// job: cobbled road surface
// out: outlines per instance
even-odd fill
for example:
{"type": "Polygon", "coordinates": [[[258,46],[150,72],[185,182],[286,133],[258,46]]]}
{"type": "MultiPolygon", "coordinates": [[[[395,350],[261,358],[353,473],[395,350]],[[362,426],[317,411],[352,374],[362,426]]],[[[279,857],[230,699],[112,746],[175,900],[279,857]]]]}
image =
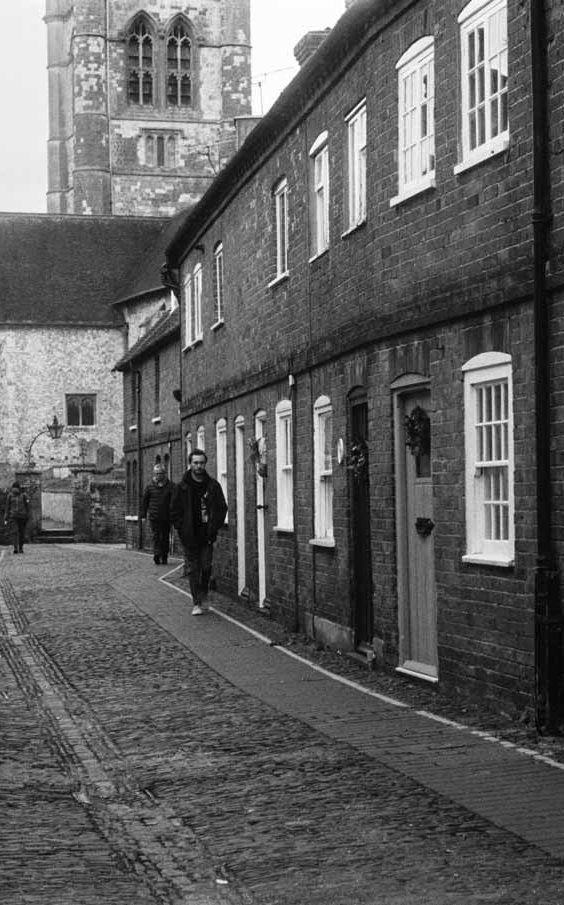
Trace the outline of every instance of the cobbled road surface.
{"type": "MultiPolygon", "coordinates": [[[[142,581],[158,612],[163,585],[150,558],[116,548],[29,546],[23,556],[3,555],[0,564],[0,902],[4,905],[215,905],[476,905],[564,905],[564,860],[544,847],[485,818],[481,812],[408,775],[374,744],[366,751],[293,714],[283,662],[268,676],[269,691],[232,679],[252,654],[245,641],[213,651],[213,667],[190,647],[191,630],[212,650],[222,619],[212,612],[194,622],[187,597],[167,587],[179,598],[178,633],[136,604],[136,589],[142,581]]],[[[535,763],[530,762],[531,782],[536,782],[535,763]]],[[[409,741],[416,758],[418,738],[409,741]]]]}

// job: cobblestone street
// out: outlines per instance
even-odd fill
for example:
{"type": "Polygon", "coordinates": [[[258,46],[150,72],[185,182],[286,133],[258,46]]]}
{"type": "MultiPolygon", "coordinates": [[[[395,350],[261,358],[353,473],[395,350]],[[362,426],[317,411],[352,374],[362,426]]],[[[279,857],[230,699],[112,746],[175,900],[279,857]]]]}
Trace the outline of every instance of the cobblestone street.
{"type": "Polygon", "coordinates": [[[415,709],[408,701],[395,701],[288,654],[219,614],[220,604],[199,619],[191,618],[187,593],[161,579],[168,569],[155,567],[150,557],[118,548],[73,545],[27,547],[24,557],[4,554],[0,565],[1,781],[4,804],[1,828],[0,888],[5,905],[83,905],[255,903],[261,905],[559,905],[564,902],[564,769],[553,759],[415,709]]]}

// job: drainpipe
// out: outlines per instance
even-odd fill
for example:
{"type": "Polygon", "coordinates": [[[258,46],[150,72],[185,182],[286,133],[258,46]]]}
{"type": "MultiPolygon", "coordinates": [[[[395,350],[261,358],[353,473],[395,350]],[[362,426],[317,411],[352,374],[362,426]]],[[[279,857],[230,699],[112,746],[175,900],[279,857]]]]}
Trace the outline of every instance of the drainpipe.
{"type": "Polygon", "coordinates": [[[138,523],[138,549],[143,550],[143,489],[142,446],[142,431],[141,416],[142,412],[141,405],[141,370],[134,370],[131,378],[135,380],[136,400],[137,438],[137,453],[138,467],[137,471],[138,477],[137,495],[138,523]]]}
{"type": "Polygon", "coordinates": [[[293,528],[294,579],[294,632],[298,634],[300,625],[300,607],[299,574],[300,552],[298,531],[299,513],[297,478],[297,466],[299,450],[298,434],[297,390],[295,377],[292,372],[289,376],[290,398],[292,406],[292,451],[293,473],[293,495],[292,502],[294,523],[293,528]]]}
{"type": "Polygon", "coordinates": [[[548,102],[547,22],[544,0],[530,0],[533,120],[533,198],[534,284],[533,293],[534,319],[536,442],[537,552],[535,575],[535,716],[538,732],[558,735],[562,730],[564,697],[562,687],[562,635],[563,623],[559,589],[559,574],[553,546],[553,511],[551,477],[551,448],[549,302],[546,285],[546,269],[549,256],[549,235],[551,214],[548,102]]]}
{"type": "Polygon", "coordinates": [[[112,141],[111,124],[111,106],[110,102],[111,84],[110,38],[110,13],[109,6],[110,0],[105,0],[105,50],[106,72],[106,111],[108,135],[108,155],[109,177],[109,214],[112,215],[114,207],[113,200],[114,191],[113,180],[112,141]]]}

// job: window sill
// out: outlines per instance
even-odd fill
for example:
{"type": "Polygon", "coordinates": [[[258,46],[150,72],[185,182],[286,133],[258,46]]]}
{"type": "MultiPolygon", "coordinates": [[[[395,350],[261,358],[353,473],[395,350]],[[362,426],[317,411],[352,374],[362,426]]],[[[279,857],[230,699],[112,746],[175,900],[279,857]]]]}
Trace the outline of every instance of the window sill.
{"type": "Polygon", "coordinates": [[[310,546],[326,548],[331,549],[335,549],[335,542],[334,538],[313,538],[308,541],[310,546]]]}
{"type": "Polygon", "coordinates": [[[329,249],[329,245],[327,247],[311,256],[308,261],[309,265],[310,264],[316,261],[328,253],[329,249]]]}
{"type": "Polygon", "coordinates": [[[183,347],[183,352],[188,352],[195,348],[203,343],[203,337],[199,337],[191,343],[183,347]]]}
{"type": "Polygon", "coordinates": [[[502,568],[512,568],[515,564],[514,556],[505,556],[501,554],[497,556],[485,554],[467,554],[462,557],[462,563],[473,564],[495,566],[502,568]]]}
{"type": "Polygon", "coordinates": [[[137,426],[136,424],[134,425],[130,425],[129,427],[129,431],[132,432],[136,432],[137,430],[137,426]]]}
{"type": "Polygon", "coordinates": [[[273,288],[279,284],[284,282],[289,279],[289,271],[287,271],[278,275],[271,281],[267,284],[267,288],[273,288]]]}
{"type": "Polygon", "coordinates": [[[453,171],[455,175],[462,173],[486,161],[507,151],[509,147],[509,139],[508,135],[504,135],[495,139],[495,140],[482,147],[479,151],[475,151],[464,160],[455,166],[453,171]]]}
{"type": "Polygon", "coordinates": [[[365,216],[361,221],[349,227],[342,233],[341,237],[343,240],[367,224],[367,220],[365,216]]]}
{"type": "Polygon", "coordinates": [[[283,534],[294,534],[294,527],[280,526],[272,526],[272,531],[276,533],[283,534]]]}
{"type": "Polygon", "coordinates": [[[216,331],[224,325],[224,321],[225,320],[221,319],[212,324],[210,330],[215,332],[216,331]]]}
{"type": "Polygon", "coordinates": [[[160,416],[157,416],[151,419],[152,423],[153,424],[157,425],[161,423],[161,419],[162,420],[160,416]]]}
{"type": "Polygon", "coordinates": [[[391,208],[401,205],[402,203],[423,193],[436,188],[436,181],[434,173],[416,183],[404,187],[397,195],[390,199],[389,204],[391,208]]]}
{"type": "Polygon", "coordinates": [[[125,517],[125,521],[128,522],[138,522],[140,518],[136,515],[126,515],[125,517]]]}

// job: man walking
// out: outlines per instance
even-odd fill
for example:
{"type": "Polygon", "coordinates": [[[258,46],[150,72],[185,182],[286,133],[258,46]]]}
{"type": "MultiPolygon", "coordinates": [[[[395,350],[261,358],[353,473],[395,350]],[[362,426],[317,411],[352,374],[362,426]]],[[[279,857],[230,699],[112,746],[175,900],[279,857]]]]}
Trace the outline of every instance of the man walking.
{"type": "Polygon", "coordinates": [[[174,487],[171,504],[171,518],[183,545],[185,566],[184,573],[188,578],[193,602],[192,615],[199,615],[203,613],[202,605],[207,597],[212,564],[213,548],[219,528],[224,524],[227,506],[221,486],[217,481],[210,477],[206,470],[207,457],[204,451],[195,448],[189,455],[189,466],[180,483],[174,487]]]}
{"type": "Polygon", "coordinates": [[[164,466],[160,464],[156,464],[153,469],[153,475],[151,483],[146,487],[143,497],[142,513],[144,518],[149,518],[153,538],[154,560],[155,564],[166,564],[168,559],[170,526],[170,505],[173,486],[171,481],[167,478],[164,466]]]}
{"type": "Polygon", "coordinates": [[[7,497],[5,517],[5,525],[10,524],[13,541],[13,550],[14,554],[22,554],[24,550],[25,529],[29,516],[29,502],[27,496],[18,481],[14,481],[7,497]]]}

